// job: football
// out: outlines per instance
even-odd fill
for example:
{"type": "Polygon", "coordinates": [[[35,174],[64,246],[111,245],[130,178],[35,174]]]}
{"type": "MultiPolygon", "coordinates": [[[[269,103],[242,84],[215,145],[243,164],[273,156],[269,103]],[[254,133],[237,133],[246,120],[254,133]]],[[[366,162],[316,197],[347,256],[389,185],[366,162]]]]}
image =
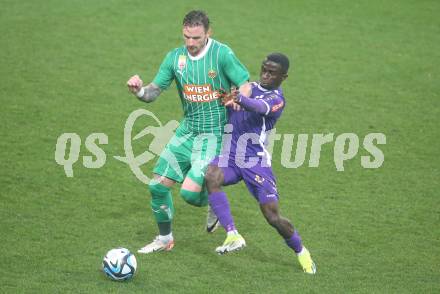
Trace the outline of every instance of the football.
{"type": "Polygon", "coordinates": [[[111,279],[117,281],[123,281],[131,279],[134,275],[136,271],[137,266],[137,262],[135,257],[128,249],[124,248],[116,248],[108,251],[103,260],[102,264],[104,273],[111,279]]]}

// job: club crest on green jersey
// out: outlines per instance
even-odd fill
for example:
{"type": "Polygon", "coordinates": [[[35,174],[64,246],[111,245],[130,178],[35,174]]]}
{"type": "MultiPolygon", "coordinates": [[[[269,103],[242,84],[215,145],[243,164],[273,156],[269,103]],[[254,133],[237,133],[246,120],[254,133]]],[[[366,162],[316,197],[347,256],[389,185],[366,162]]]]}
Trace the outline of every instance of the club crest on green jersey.
{"type": "Polygon", "coordinates": [[[212,69],[208,71],[208,77],[212,79],[213,79],[217,76],[217,72],[214,70],[212,69]]]}

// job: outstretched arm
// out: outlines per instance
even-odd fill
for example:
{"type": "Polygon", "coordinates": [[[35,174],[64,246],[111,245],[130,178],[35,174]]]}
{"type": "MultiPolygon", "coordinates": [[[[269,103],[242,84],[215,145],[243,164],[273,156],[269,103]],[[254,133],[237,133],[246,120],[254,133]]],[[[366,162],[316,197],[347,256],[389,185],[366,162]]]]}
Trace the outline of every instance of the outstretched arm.
{"type": "Polygon", "coordinates": [[[138,75],[135,75],[129,79],[127,83],[128,88],[130,92],[131,92],[138,97],[138,99],[147,103],[153,102],[160,94],[161,92],[160,88],[155,84],[153,83],[148,84],[147,86],[143,87],[143,82],[138,75]]]}
{"type": "Polygon", "coordinates": [[[241,94],[239,94],[236,99],[236,103],[237,103],[242,106],[242,107],[248,111],[250,111],[265,115],[266,115],[270,112],[270,108],[268,104],[263,100],[255,99],[246,97],[241,94]]]}

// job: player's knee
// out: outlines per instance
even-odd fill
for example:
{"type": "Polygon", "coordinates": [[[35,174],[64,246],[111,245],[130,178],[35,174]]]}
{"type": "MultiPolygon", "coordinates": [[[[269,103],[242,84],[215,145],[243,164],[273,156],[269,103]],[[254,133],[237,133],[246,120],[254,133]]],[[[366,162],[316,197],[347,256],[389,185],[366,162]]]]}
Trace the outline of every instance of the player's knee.
{"type": "Polygon", "coordinates": [[[265,217],[268,223],[273,227],[277,228],[279,227],[281,222],[281,218],[279,214],[271,212],[272,211],[266,211],[264,214],[265,217]]]}
{"type": "Polygon", "coordinates": [[[152,199],[157,199],[166,198],[170,191],[170,188],[159,183],[158,182],[150,181],[149,185],[148,183],[148,188],[152,196],[152,199]]]}
{"type": "Polygon", "coordinates": [[[214,167],[212,166],[208,166],[207,170],[205,174],[205,182],[208,183],[213,183],[215,180],[215,174],[216,172],[214,167]]]}
{"type": "Polygon", "coordinates": [[[159,189],[158,183],[151,183],[151,181],[148,185],[149,192],[151,193],[153,199],[154,198],[158,198],[156,197],[162,193],[157,193],[160,192],[159,189]]]}
{"type": "Polygon", "coordinates": [[[209,165],[206,172],[205,177],[206,185],[209,187],[219,187],[222,185],[223,181],[223,176],[222,171],[219,167],[215,166],[209,165]]]}

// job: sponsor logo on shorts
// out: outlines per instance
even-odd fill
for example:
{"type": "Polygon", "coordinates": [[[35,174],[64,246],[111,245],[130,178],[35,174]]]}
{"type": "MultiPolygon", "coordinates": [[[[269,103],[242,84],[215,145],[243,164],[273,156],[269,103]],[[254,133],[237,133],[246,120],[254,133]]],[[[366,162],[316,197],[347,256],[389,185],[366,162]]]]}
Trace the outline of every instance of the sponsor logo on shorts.
{"type": "Polygon", "coordinates": [[[189,84],[185,84],[183,88],[183,95],[186,100],[197,103],[210,102],[219,98],[219,92],[215,90],[213,90],[211,85],[209,84],[199,85],[189,84]]]}
{"type": "Polygon", "coordinates": [[[262,184],[265,180],[264,178],[258,175],[257,176],[256,174],[254,179],[257,183],[262,184]]]}

